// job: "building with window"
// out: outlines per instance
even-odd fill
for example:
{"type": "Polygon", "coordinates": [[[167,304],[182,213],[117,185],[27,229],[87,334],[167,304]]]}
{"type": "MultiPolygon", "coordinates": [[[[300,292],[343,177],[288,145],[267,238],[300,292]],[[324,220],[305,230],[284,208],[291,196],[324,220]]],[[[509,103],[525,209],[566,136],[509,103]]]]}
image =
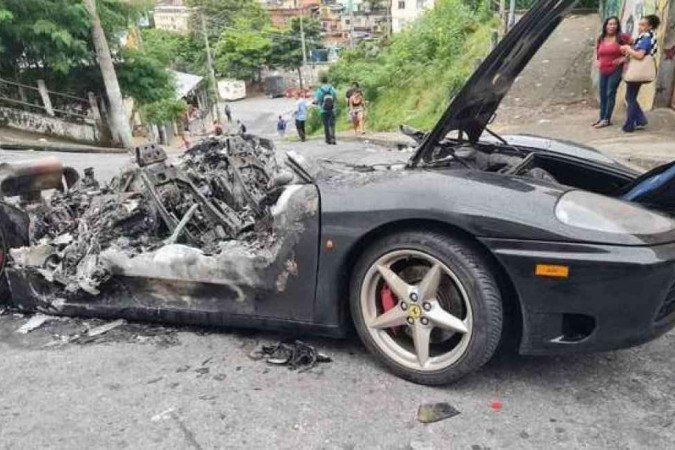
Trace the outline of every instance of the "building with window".
{"type": "Polygon", "coordinates": [[[183,33],[187,33],[189,30],[190,9],[184,4],[184,0],[159,0],[156,5],[153,12],[154,25],[158,29],[183,33]]]}
{"type": "Polygon", "coordinates": [[[427,10],[433,8],[435,0],[392,0],[391,5],[392,32],[397,33],[419,17],[427,10]]]}

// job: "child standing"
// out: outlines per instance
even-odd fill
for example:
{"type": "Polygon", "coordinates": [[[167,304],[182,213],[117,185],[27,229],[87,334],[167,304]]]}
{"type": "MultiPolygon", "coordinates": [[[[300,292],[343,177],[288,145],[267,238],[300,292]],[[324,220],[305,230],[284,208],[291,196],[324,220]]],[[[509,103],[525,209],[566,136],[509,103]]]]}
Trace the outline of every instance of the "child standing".
{"type": "Polygon", "coordinates": [[[280,115],[277,122],[276,128],[278,133],[282,139],[285,135],[287,125],[287,121],[283,119],[284,118],[280,115]]]}

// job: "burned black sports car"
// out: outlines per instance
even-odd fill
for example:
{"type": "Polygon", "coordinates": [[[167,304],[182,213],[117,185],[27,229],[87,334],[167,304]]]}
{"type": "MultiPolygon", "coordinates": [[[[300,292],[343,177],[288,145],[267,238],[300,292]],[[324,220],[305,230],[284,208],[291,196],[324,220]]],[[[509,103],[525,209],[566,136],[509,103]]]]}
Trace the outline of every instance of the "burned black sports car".
{"type": "Polygon", "coordinates": [[[21,209],[4,203],[0,209],[5,247],[10,248],[5,271],[12,303],[20,308],[62,314],[227,326],[301,330],[336,336],[348,334],[352,322],[366,347],[397,375],[418,383],[443,384],[470,373],[488,361],[502,341],[515,337],[523,354],[609,350],[640,344],[663,334],[675,325],[675,221],[669,216],[675,207],[672,164],[641,174],[590,149],[567,143],[522,136],[502,138],[486,129],[492,115],[520,71],[572,6],[573,0],[543,0],[526,15],[484,61],[430,133],[406,131],[420,142],[408,166],[386,168],[312,167],[294,154],[279,162],[270,142],[250,136],[231,136],[203,141],[174,164],[155,145],[134,149],[133,164],[109,185],[99,186],[90,175],[60,183],[62,169],[53,163],[32,172],[9,167],[1,187],[5,196],[21,194],[21,209]],[[35,202],[34,191],[59,186],[49,200],[35,202]]]}

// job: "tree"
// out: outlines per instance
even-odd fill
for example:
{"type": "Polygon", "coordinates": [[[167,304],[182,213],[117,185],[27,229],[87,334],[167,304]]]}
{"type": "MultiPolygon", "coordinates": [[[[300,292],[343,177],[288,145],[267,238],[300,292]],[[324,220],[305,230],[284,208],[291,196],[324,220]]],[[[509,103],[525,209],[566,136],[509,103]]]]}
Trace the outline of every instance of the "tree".
{"type": "Polygon", "coordinates": [[[206,26],[207,32],[210,42],[214,42],[219,39],[223,30],[227,27],[236,27],[237,23],[241,21],[248,23],[252,27],[259,30],[270,24],[269,16],[258,0],[188,0],[188,5],[194,8],[195,12],[190,20],[190,27],[193,33],[197,34],[201,32],[200,13],[203,13],[206,20],[206,26]]]}
{"type": "Polygon", "coordinates": [[[215,46],[215,66],[220,74],[240,79],[249,80],[259,79],[260,69],[268,62],[273,42],[263,30],[256,30],[251,22],[244,20],[239,20],[235,26],[224,30],[215,46]]]}
{"type": "MultiPolygon", "coordinates": [[[[302,50],[300,17],[291,18],[288,28],[284,30],[279,30],[273,37],[273,41],[269,63],[270,67],[278,67],[289,70],[294,70],[300,68],[303,63],[303,54],[302,50]]],[[[320,22],[314,18],[304,17],[302,27],[303,25],[306,45],[306,50],[308,57],[311,50],[317,48],[322,47],[322,28],[320,22]]]]}
{"type": "Polygon", "coordinates": [[[96,6],[95,0],[84,0],[86,9],[90,16],[92,38],[107,94],[108,100],[110,104],[110,116],[113,130],[113,136],[116,135],[123,146],[129,148],[133,146],[133,142],[131,132],[125,110],[122,96],[115,70],[112,57],[96,6]]]}
{"type": "Polygon", "coordinates": [[[205,61],[204,44],[202,40],[190,34],[182,34],[164,30],[156,29],[142,29],[143,51],[150,57],[156,60],[165,67],[169,67],[174,70],[191,73],[205,75],[205,61]]]}
{"type": "MultiPolygon", "coordinates": [[[[17,78],[24,72],[42,72],[50,74],[62,75],[79,66],[96,63],[95,51],[91,37],[91,24],[90,17],[82,0],[0,0],[0,74],[17,78]]],[[[97,5],[102,28],[110,42],[118,42],[116,37],[148,8],[148,0],[132,0],[123,2],[115,0],[99,0],[97,5]]]]}
{"type": "Polygon", "coordinates": [[[157,125],[160,136],[160,142],[165,143],[166,137],[164,125],[168,123],[174,122],[182,117],[187,109],[187,104],[183,99],[167,98],[146,104],[141,107],[141,116],[146,123],[157,125]]]}
{"type": "Polygon", "coordinates": [[[81,59],[88,57],[89,27],[88,16],[82,5],[46,0],[4,0],[3,26],[0,26],[0,42],[2,42],[2,56],[0,60],[0,74],[16,76],[21,68],[34,68],[43,67],[64,74],[81,59]]]}
{"type": "Polygon", "coordinates": [[[163,125],[170,122],[173,122],[181,118],[187,109],[187,105],[185,101],[181,99],[164,99],[141,106],[141,114],[144,120],[148,123],[156,125],[163,125]]]}
{"type": "Polygon", "coordinates": [[[301,87],[303,87],[303,77],[300,69],[304,62],[302,36],[304,30],[305,47],[305,51],[308,57],[311,50],[321,46],[321,40],[322,28],[320,22],[316,19],[305,17],[302,18],[302,24],[299,16],[291,19],[288,28],[284,30],[280,30],[277,34],[273,35],[273,42],[268,63],[269,67],[277,67],[289,70],[297,70],[301,87]]]}
{"type": "MultiPolygon", "coordinates": [[[[136,105],[148,104],[163,99],[173,99],[175,94],[172,80],[164,68],[172,57],[170,51],[163,55],[163,59],[157,57],[158,53],[135,51],[120,48],[119,36],[151,6],[152,2],[147,0],[0,0],[0,77],[12,78],[27,84],[33,84],[36,79],[44,79],[49,86],[58,86],[58,90],[85,98],[89,90],[99,95],[105,92],[106,84],[118,82],[110,77],[115,71],[119,77],[117,92],[134,98],[136,105]],[[97,13],[100,27],[96,27],[92,10],[97,13]],[[99,67],[99,60],[103,66],[102,71],[99,67]],[[105,43],[110,47],[105,51],[105,43]]],[[[123,115],[119,110],[122,101],[114,92],[107,96],[111,105],[111,123],[121,122],[123,115]]],[[[186,55],[190,52],[191,46],[179,41],[174,48],[186,55]]],[[[65,102],[70,100],[59,97],[52,100],[65,102]]]]}

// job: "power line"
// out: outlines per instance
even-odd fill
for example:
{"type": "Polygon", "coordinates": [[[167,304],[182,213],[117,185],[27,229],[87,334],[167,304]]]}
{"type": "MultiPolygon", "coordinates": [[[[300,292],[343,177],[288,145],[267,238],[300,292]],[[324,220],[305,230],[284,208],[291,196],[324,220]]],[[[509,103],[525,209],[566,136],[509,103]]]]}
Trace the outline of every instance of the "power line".
{"type": "MultiPolygon", "coordinates": [[[[298,42],[302,42],[302,38],[291,35],[287,35],[282,33],[261,29],[263,30],[255,30],[260,33],[268,35],[271,38],[275,38],[281,40],[292,40],[298,42]]],[[[221,23],[214,22],[215,18],[210,18],[211,23],[209,24],[215,26],[222,30],[241,31],[241,29],[234,27],[226,25],[222,25],[222,21],[221,23]]],[[[305,39],[305,43],[311,43],[319,46],[323,46],[326,44],[323,42],[310,39],[305,39]]]]}

